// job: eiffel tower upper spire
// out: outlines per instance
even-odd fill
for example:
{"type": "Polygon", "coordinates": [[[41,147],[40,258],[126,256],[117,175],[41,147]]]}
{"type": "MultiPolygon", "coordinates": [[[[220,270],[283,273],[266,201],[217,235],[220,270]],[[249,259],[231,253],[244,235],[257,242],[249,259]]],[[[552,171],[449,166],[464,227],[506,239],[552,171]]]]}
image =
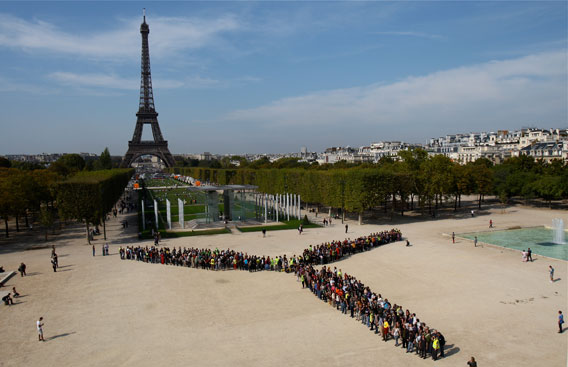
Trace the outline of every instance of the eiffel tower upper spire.
{"type": "Polygon", "coordinates": [[[139,112],[155,112],[154,100],[153,95],[151,76],[150,62],[148,38],[149,31],[149,27],[146,22],[145,9],[143,11],[143,22],[140,27],[140,32],[142,36],[141,72],[140,95],[139,108],[139,112]]]}

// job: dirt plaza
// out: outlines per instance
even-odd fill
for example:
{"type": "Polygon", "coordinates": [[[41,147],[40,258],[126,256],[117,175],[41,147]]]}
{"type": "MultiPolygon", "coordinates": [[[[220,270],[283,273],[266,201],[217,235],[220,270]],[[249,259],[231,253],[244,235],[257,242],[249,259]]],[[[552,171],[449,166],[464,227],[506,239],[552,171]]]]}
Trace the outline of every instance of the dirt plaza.
{"type": "Polygon", "coordinates": [[[26,263],[28,276],[14,276],[2,290],[15,286],[23,297],[15,299],[15,306],[1,306],[0,366],[91,366],[110,365],[133,366],[168,365],[248,366],[274,364],[327,366],[344,365],[462,366],[474,355],[480,366],[566,366],[568,332],[557,334],[557,310],[567,311],[567,262],[534,255],[535,262],[523,263],[519,252],[492,246],[475,247],[470,240],[458,239],[452,244],[450,233],[487,230],[489,218],[493,220],[496,230],[517,226],[550,225],[552,218],[568,218],[566,211],[512,207],[504,211],[495,208],[482,216],[360,225],[349,221],[349,233],[337,222],[331,227],[306,230],[301,236],[294,230],[269,232],[265,239],[260,232],[191,237],[163,240],[161,246],[227,248],[259,255],[297,255],[306,247],[331,240],[340,240],[398,227],[413,246],[398,242],[355,255],[332,265],[354,276],[388,299],[409,309],[430,326],[442,331],[447,341],[445,358],[437,361],[423,360],[394,346],[394,341],[384,342],[360,323],[320,301],[308,290],[303,289],[293,274],[271,272],[211,271],[119,260],[118,248],[138,243],[135,228],[121,229],[120,218],[111,220],[107,227],[111,256],[101,256],[102,238],[95,241],[96,257],[86,243],[81,226],[69,226],[54,241],[25,244],[2,244],[0,263],[7,271],[16,270],[21,261],[26,263]],[[55,274],[50,267],[51,244],[56,245],[60,266],[55,274]],[[45,342],[38,342],[35,323],[40,316],[44,317],[45,342]],[[554,266],[556,281],[551,283],[548,278],[548,265],[554,266]]]}

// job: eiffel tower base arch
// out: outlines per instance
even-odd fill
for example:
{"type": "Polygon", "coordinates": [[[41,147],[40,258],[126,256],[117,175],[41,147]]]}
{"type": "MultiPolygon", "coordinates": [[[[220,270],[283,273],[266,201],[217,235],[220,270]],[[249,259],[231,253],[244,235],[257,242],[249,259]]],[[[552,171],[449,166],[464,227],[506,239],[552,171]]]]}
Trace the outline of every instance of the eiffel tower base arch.
{"type": "Polygon", "coordinates": [[[127,168],[131,166],[133,162],[141,156],[146,155],[152,155],[160,158],[164,163],[168,167],[172,167],[175,165],[175,161],[173,157],[168,148],[167,141],[163,141],[158,143],[154,142],[143,142],[137,143],[129,142],[129,148],[123,159],[121,163],[121,168],[127,168]]]}

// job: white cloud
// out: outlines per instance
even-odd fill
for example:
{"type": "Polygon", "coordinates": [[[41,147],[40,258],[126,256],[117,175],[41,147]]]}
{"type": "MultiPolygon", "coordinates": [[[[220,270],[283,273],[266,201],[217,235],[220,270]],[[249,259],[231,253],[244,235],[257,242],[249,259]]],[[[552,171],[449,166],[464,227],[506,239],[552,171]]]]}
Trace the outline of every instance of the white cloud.
{"type": "MultiPolygon", "coordinates": [[[[123,78],[115,74],[80,74],[76,73],[59,71],[48,74],[48,78],[66,86],[72,86],[78,88],[91,87],[98,88],[124,90],[136,90],[140,88],[140,79],[131,79],[123,78]]],[[[195,75],[176,80],[166,79],[153,79],[152,83],[154,88],[159,89],[172,89],[176,88],[195,89],[226,88],[235,85],[239,85],[259,82],[262,79],[251,76],[245,76],[227,80],[220,80],[212,78],[195,75]]]]}
{"type": "MultiPolygon", "coordinates": [[[[140,88],[140,79],[127,79],[111,74],[79,74],[68,72],[55,72],[48,75],[48,77],[62,84],[79,87],[96,87],[112,89],[129,90],[136,90],[140,88]]],[[[153,81],[153,85],[157,85],[162,89],[180,88],[185,85],[182,81],[174,80],[158,80],[153,81]]]]}
{"type": "Polygon", "coordinates": [[[516,127],[536,122],[567,125],[567,54],[563,51],[530,55],[515,59],[491,62],[441,71],[418,77],[409,77],[391,84],[376,83],[365,86],[316,92],[310,94],[281,99],[260,107],[234,111],[224,116],[224,120],[231,123],[255,125],[283,138],[297,136],[298,132],[317,135],[341,131],[346,136],[374,139],[386,136],[408,139],[433,135],[437,132],[462,131],[516,127]]]}
{"type": "MultiPolygon", "coordinates": [[[[40,20],[30,21],[10,15],[0,13],[0,47],[7,47],[30,51],[40,50],[50,52],[69,54],[96,59],[117,59],[139,57],[140,53],[140,36],[139,31],[140,19],[134,19],[122,21],[119,28],[112,30],[94,32],[90,34],[77,34],[65,31],[53,24],[40,20]]],[[[211,19],[206,19],[175,17],[154,17],[148,20],[150,27],[150,48],[152,57],[166,57],[175,55],[178,51],[213,46],[219,43],[222,33],[236,31],[241,27],[239,22],[233,15],[226,15],[211,19]]]]}

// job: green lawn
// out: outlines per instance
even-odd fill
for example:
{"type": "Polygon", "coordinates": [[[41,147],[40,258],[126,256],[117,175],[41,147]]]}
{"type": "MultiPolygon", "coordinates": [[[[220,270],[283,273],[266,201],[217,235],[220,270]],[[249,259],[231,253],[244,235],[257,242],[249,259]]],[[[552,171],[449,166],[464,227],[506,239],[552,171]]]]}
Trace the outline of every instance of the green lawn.
{"type": "MultiPolygon", "coordinates": [[[[238,227],[237,229],[241,232],[255,232],[262,231],[264,228],[268,231],[295,229],[297,230],[300,225],[301,221],[299,220],[291,220],[283,223],[285,224],[278,225],[247,227],[238,227]]],[[[317,228],[322,226],[312,223],[303,226],[304,229],[311,228],[317,228]]]]}

